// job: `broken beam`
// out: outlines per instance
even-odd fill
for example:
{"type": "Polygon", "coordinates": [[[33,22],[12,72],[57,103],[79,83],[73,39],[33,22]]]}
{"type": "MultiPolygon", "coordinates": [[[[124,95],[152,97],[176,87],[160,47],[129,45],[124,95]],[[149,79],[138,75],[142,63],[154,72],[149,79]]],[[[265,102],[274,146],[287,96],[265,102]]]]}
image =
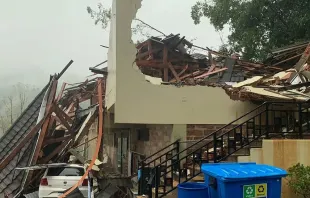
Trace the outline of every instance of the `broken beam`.
{"type": "Polygon", "coordinates": [[[175,78],[177,82],[180,82],[181,81],[177,73],[171,64],[172,63],[168,63],[168,66],[175,78]]]}
{"type": "Polygon", "coordinates": [[[51,153],[47,156],[40,160],[41,165],[42,164],[45,164],[49,162],[54,156],[61,152],[61,149],[62,151],[67,144],[68,144],[71,139],[68,139],[66,140],[54,150],[53,151],[52,153],[51,153]]]}
{"type": "Polygon", "coordinates": [[[68,139],[72,137],[70,136],[64,136],[66,137],[54,138],[48,138],[44,140],[43,145],[44,146],[51,144],[56,143],[67,140],[68,139]]]}
{"type": "Polygon", "coordinates": [[[221,68],[223,69],[219,69],[212,72],[208,72],[198,76],[194,77],[196,79],[206,77],[212,74],[218,73],[224,71],[228,69],[229,68],[221,68]]]}

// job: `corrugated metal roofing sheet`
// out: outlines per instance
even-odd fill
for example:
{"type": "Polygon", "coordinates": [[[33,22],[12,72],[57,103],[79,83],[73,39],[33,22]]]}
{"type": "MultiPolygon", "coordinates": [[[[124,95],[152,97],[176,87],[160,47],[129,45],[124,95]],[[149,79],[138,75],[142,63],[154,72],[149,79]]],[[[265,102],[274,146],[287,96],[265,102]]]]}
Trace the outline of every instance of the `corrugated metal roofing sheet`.
{"type": "MultiPolygon", "coordinates": [[[[30,131],[36,124],[39,113],[40,107],[42,103],[44,96],[48,86],[46,86],[37,96],[30,104],[27,108],[22,114],[1,138],[0,141],[0,163],[15,147],[30,131]]],[[[34,148],[36,138],[34,138],[26,144],[16,155],[3,170],[0,170],[0,197],[4,197],[4,194],[10,194],[14,195],[18,192],[21,186],[24,176],[25,170],[15,170],[16,167],[20,167],[27,166],[32,152],[34,148]]]]}

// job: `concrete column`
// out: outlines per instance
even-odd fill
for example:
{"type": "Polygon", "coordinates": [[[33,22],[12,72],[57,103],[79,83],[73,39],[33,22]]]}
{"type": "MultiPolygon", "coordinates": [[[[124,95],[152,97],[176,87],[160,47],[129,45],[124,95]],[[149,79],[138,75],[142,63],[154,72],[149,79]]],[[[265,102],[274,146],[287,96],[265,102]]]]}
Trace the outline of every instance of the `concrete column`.
{"type": "MultiPolygon", "coordinates": [[[[186,141],[187,133],[187,125],[185,124],[174,124],[173,127],[171,137],[171,142],[173,142],[177,140],[177,139],[181,139],[181,141],[186,141]]],[[[185,143],[181,143],[180,146],[179,150],[181,151],[185,149],[186,148],[186,144],[185,143]]],[[[183,154],[179,157],[183,157],[184,156],[183,154]]]]}

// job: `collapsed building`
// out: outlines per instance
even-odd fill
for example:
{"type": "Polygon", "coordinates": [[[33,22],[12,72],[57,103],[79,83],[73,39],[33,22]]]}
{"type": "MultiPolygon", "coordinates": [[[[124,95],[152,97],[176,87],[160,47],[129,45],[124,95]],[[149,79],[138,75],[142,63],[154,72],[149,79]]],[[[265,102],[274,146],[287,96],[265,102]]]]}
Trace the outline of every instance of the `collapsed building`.
{"type": "MultiPolygon", "coordinates": [[[[72,161],[70,157],[75,156],[73,161],[87,165],[91,164],[92,156],[99,155],[97,160],[92,168],[99,182],[100,189],[106,189],[102,196],[114,196],[119,197],[131,195],[128,190],[133,187],[132,178],[137,176],[140,161],[176,139],[173,135],[175,126],[162,126],[155,122],[150,125],[144,120],[139,122],[126,115],[127,123],[114,118],[121,112],[112,105],[106,104],[106,100],[111,91],[106,88],[109,68],[97,68],[103,63],[89,69],[93,72],[104,76],[73,84],[64,83],[57,92],[58,80],[74,61],[70,61],[63,71],[51,77],[49,82],[0,140],[0,196],[13,197],[30,193],[37,191],[42,171],[48,164],[72,161]],[[102,140],[104,142],[98,151],[93,147],[100,142],[98,134],[103,131],[107,132],[102,140]],[[104,114],[104,119],[99,118],[100,114],[104,114]],[[100,108],[108,111],[100,113],[100,108]],[[159,146],[154,146],[152,141],[156,142],[159,146]],[[159,137],[164,132],[163,139],[159,137]],[[126,155],[129,151],[132,155],[126,155]],[[120,125],[114,130],[116,125],[120,125]]],[[[189,54],[187,49],[196,46],[177,35],[171,35],[162,39],[153,37],[141,43],[136,46],[137,53],[133,61],[144,75],[158,79],[159,84],[165,86],[173,86],[174,88],[202,86],[222,88],[231,99],[239,101],[263,102],[276,100],[283,101],[309,101],[309,55],[310,48],[307,42],[273,51],[272,56],[261,63],[243,60],[238,54],[228,55],[205,48],[206,55],[197,53],[189,54]]],[[[187,122],[185,140],[195,141],[209,135],[220,127],[209,130],[210,126],[199,126],[194,123],[187,122]],[[197,136],[197,128],[204,132],[197,136]]],[[[179,124],[183,121],[168,121],[167,122],[179,124]]],[[[130,99],[126,105],[131,105],[130,99]]],[[[151,78],[145,78],[148,82],[151,78]]],[[[149,117],[145,113],[143,117],[149,117]]],[[[129,92],[128,97],[132,97],[129,92]]]]}

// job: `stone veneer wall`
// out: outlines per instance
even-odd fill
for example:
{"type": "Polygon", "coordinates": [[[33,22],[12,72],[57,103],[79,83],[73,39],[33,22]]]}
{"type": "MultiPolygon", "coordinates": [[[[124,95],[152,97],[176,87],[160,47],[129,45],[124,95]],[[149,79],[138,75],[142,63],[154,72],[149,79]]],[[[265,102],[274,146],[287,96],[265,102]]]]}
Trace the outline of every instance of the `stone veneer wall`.
{"type": "Polygon", "coordinates": [[[136,151],[147,156],[149,156],[154,153],[171,143],[171,137],[172,133],[173,125],[162,125],[158,124],[156,125],[146,125],[146,126],[149,130],[149,141],[143,141],[137,140],[136,145],[136,151]]]}
{"type": "MultiPolygon", "coordinates": [[[[187,127],[187,138],[185,138],[189,141],[198,140],[207,136],[211,134],[222,127],[226,125],[224,124],[188,124],[187,127]]],[[[226,130],[227,132],[227,129],[226,130]]]]}

